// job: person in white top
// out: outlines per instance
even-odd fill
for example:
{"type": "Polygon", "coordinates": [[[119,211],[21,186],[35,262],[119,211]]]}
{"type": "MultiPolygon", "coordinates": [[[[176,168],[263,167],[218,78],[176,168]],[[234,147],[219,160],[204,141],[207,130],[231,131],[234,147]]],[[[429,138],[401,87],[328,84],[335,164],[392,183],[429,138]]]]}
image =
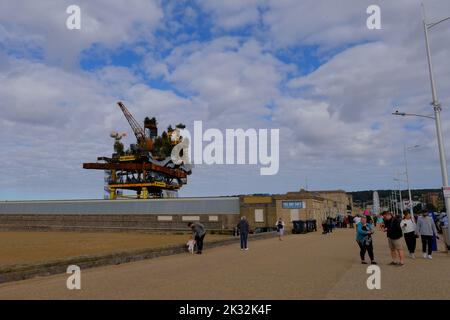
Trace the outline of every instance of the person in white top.
{"type": "Polygon", "coordinates": [[[410,258],[414,259],[415,257],[416,239],[416,225],[413,221],[412,219],[409,211],[405,211],[404,213],[404,217],[400,224],[403,232],[404,237],[409,253],[410,258]]]}

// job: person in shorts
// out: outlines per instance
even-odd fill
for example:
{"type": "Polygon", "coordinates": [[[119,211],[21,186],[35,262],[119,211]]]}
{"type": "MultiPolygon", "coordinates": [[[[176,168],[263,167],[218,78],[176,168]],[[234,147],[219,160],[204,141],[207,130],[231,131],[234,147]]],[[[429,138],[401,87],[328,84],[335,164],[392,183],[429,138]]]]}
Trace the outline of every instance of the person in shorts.
{"type": "Polygon", "coordinates": [[[397,217],[398,216],[393,216],[391,212],[387,211],[383,213],[384,223],[384,229],[383,231],[387,233],[388,242],[391,253],[392,261],[389,265],[404,266],[404,259],[403,242],[402,240],[403,234],[401,226],[401,218],[397,217]]]}

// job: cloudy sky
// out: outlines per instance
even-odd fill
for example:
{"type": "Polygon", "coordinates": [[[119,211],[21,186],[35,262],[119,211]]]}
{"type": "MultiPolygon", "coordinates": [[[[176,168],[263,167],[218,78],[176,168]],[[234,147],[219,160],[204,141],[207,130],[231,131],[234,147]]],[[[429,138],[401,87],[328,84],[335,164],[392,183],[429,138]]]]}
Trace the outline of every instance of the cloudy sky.
{"type": "MultiPolygon", "coordinates": [[[[331,189],[360,190],[390,188],[396,186],[392,178],[404,172],[403,145],[420,145],[408,153],[412,188],[440,187],[441,183],[434,122],[428,119],[395,117],[390,114],[397,109],[413,113],[432,115],[431,99],[421,19],[420,1],[410,0],[380,1],[352,0],[333,1],[303,0],[222,0],[158,1],[130,0],[124,1],[52,0],[0,0],[0,200],[25,199],[98,198],[103,197],[103,173],[82,169],[82,162],[94,162],[98,156],[111,154],[113,141],[108,135],[113,130],[129,132],[125,144],[134,143],[132,132],[115,103],[121,99],[140,122],[146,115],[157,117],[161,127],[181,122],[192,128],[194,120],[202,120],[204,128],[278,128],[280,132],[280,170],[276,176],[260,176],[259,166],[197,165],[179,196],[200,196],[251,193],[278,193],[297,190],[307,183],[309,189],[331,189]],[[368,30],[366,9],[371,3],[381,6],[381,30],[368,30]],[[66,8],[73,3],[81,8],[81,30],[68,30],[66,8]]],[[[446,146],[450,151],[450,21],[434,28],[430,35],[439,97],[443,107],[442,119],[446,146]]],[[[450,15],[450,2],[446,0],[427,0],[427,16],[433,21],[450,15]]]]}

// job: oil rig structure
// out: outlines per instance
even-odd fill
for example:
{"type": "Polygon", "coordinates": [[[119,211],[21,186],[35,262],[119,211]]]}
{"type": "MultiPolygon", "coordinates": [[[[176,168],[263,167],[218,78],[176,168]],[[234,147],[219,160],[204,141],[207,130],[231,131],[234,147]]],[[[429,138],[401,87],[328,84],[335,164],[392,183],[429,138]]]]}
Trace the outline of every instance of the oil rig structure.
{"type": "Polygon", "coordinates": [[[105,190],[109,199],[126,198],[136,198],[140,199],[161,198],[168,194],[176,194],[179,189],[187,183],[187,176],[191,174],[191,165],[183,162],[176,164],[172,161],[171,154],[174,147],[184,139],[180,134],[180,130],[186,127],[180,123],[174,128],[170,126],[158,137],[157,119],[145,117],[143,129],[122,102],[116,103],[127,120],[136,138],[136,142],[126,150],[121,140],[127,134],[123,133],[113,132],[109,135],[114,139],[114,152],[111,157],[98,157],[96,163],[83,163],[83,169],[105,170],[105,190]],[[124,195],[122,190],[130,190],[135,191],[136,195],[124,195]]]}

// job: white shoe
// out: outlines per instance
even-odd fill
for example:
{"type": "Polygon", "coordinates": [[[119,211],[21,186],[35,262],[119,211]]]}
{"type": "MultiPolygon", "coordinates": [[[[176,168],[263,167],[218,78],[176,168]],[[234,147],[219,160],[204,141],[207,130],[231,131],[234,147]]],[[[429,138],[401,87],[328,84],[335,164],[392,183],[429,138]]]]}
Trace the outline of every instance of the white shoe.
{"type": "Polygon", "coordinates": [[[241,251],[245,250],[241,248],[241,251]]]}
{"type": "Polygon", "coordinates": [[[414,253],[411,253],[410,257],[413,259],[415,259],[416,258],[414,253]]]}
{"type": "Polygon", "coordinates": [[[427,254],[425,253],[423,253],[423,258],[426,259],[427,259],[427,254]]]}
{"type": "Polygon", "coordinates": [[[430,255],[428,255],[428,259],[432,260],[432,256],[430,255]]]}
{"type": "Polygon", "coordinates": [[[246,251],[250,249],[246,248],[245,248],[246,251]]]}

